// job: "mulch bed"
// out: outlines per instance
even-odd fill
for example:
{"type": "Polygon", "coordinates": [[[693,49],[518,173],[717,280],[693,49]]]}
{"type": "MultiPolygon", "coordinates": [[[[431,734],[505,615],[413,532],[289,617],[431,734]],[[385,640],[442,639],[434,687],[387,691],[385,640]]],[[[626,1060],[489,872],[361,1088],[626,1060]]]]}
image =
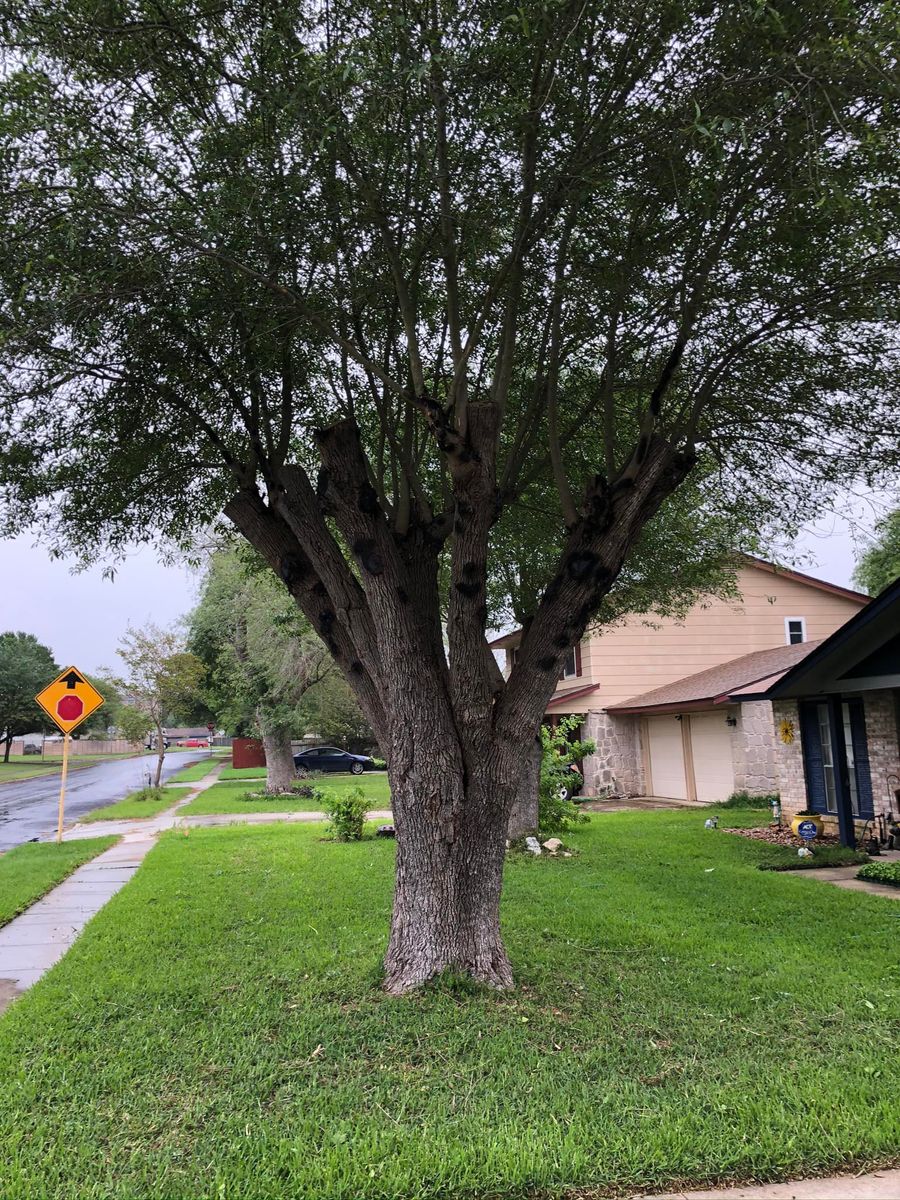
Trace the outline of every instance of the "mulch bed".
{"type": "MultiPolygon", "coordinates": [[[[800,838],[794,836],[789,826],[785,825],[780,827],[773,825],[764,827],[742,828],[725,828],[721,831],[781,846],[798,847],[810,844],[800,838]]],[[[815,839],[816,846],[831,845],[840,845],[839,837],[827,834],[815,839]]]]}

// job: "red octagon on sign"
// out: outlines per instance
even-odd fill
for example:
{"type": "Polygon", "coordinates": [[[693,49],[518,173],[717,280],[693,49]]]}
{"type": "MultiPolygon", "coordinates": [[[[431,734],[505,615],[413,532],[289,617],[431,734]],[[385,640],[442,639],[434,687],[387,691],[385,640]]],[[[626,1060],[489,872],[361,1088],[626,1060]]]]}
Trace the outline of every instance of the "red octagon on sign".
{"type": "Polygon", "coordinates": [[[59,700],[56,706],[57,715],[63,720],[68,721],[76,720],[82,714],[84,707],[83,701],[77,695],[66,695],[59,700]]]}

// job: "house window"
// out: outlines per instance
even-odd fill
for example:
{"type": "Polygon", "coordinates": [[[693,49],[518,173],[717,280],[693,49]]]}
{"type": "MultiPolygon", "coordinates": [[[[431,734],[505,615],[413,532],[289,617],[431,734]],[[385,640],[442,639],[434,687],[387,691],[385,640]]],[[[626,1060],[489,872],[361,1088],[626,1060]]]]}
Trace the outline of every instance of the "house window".
{"type": "Polygon", "coordinates": [[[560,676],[560,680],[566,680],[578,677],[582,675],[581,656],[581,651],[580,642],[569,650],[564,660],[560,676]]]}
{"type": "MultiPolygon", "coordinates": [[[[801,702],[800,713],[807,792],[810,807],[815,811],[831,814],[837,814],[836,765],[834,759],[830,714],[827,702],[801,702]]],[[[872,788],[863,705],[859,698],[841,701],[841,734],[843,739],[848,769],[848,785],[853,816],[865,819],[873,814],[872,788]]]]}
{"type": "Polygon", "coordinates": [[[806,633],[805,617],[787,617],[785,620],[785,640],[786,644],[790,645],[803,643],[807,640],[806,633]]]}

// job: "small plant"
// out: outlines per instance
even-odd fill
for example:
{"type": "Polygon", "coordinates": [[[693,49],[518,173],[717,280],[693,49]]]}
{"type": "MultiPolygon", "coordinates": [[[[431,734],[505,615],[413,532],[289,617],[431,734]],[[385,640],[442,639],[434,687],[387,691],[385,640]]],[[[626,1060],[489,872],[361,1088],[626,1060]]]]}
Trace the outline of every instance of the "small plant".
{"type": "Polygon", "coordinates": [[[725,800],[713,803],[710,807],[721,809],[750,809],[765,810],[769,808],[775,803],[780,801],[780,795],[776,793],[760,795],[755,795],[743,790],[732,792],[725,800]]]}
{"type": "Polygon", "coordinates": [[[889,862],[871,862],[861,868],[857,873],[857,879],[870,881],[900,888],[900,861],[893,861],[889,862]]]}
{"type": "Polygon", "coordinates": [[[308,799],[319,799],[322,794],[320,790],[311,783],[301,779],[294,779],[291,784],[290,791],[295,796],[308,799]]]}
{"type": "Polygon", "coordinates": [[[373,757],[372,761],[373,763],[373,768],[379,770],[385,770],[387,765],[385,760],[383,758],[373,757]]]}
{"type": "Polygon", "coordinates": [[[322,807],[329,819],[329,831],[335,840],[343,842],[361,840],[368,808],[368,802],[362,789],[358,787],[341,794],[327,793],[322,794],[322,807]]]}
{"type": "Polygon", "coordinates": [[[165,793],[161,787],[146,786],[129,796],[129,800],[137,802],[159,802],[165,798],[165,793]]]}
{"type": "Polygon", "coordinates": [[[581,723],[577,715],[561,719],[555,728],[541,726],[542,754],[540,772],[538,826],[541,839],[563,832],[578,824],[585,823],[590,819],[576,807],[568,795],[573,774],[570,766],[594,751],[595,745],[592,741],[571,742],[568,737],[581,723]]]}

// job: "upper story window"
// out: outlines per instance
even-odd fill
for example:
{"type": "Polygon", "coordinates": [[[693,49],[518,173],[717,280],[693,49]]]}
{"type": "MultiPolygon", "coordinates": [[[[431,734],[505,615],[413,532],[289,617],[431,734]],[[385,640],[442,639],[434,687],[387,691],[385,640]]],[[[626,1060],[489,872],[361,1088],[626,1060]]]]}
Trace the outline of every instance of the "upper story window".
{"type": "Polygon", "coordinates": [[[580,642],[569,650],[564,660],[562,670],[560,676],[560,680],[566,680],[581,676],[582,672],[581,655],[581,649],[580,642]]]}
{"type": "Polygon", "coordinates": [[[785,620],[785,642],[790,645],[802,643],[807,640],[805,617],[787,617],[785,620]]]}

